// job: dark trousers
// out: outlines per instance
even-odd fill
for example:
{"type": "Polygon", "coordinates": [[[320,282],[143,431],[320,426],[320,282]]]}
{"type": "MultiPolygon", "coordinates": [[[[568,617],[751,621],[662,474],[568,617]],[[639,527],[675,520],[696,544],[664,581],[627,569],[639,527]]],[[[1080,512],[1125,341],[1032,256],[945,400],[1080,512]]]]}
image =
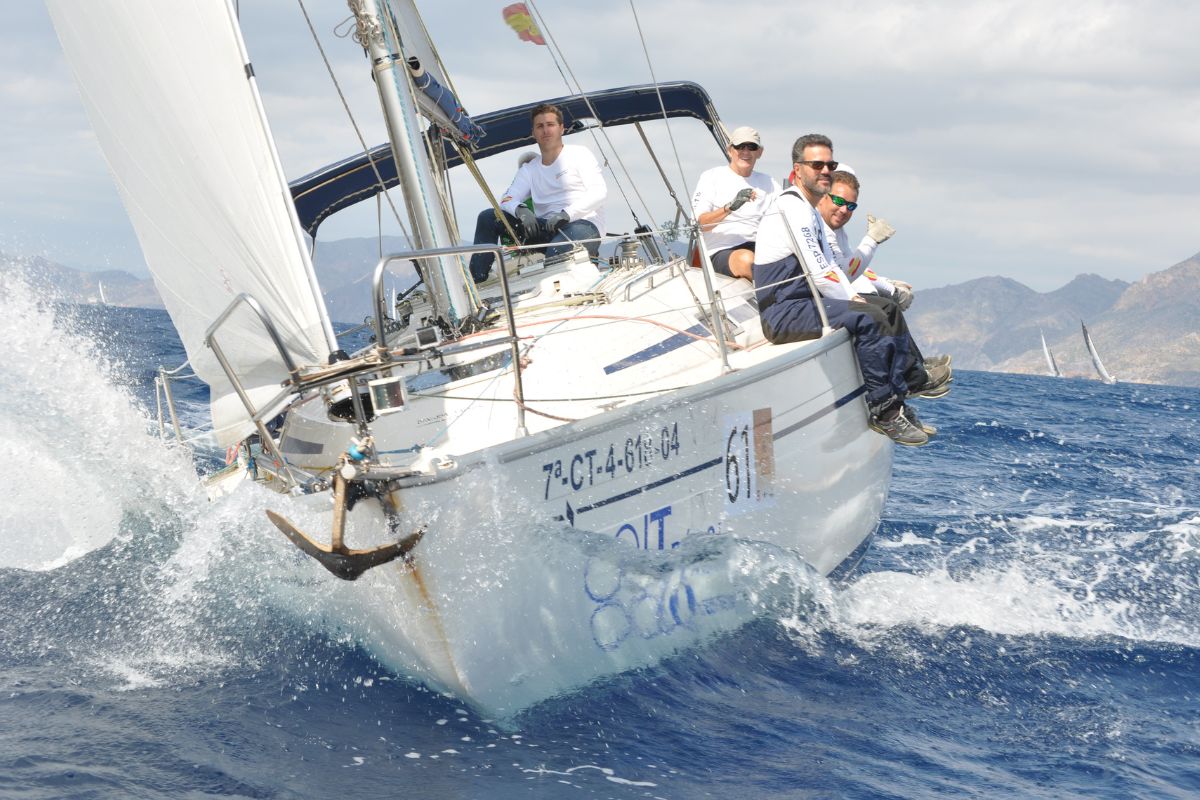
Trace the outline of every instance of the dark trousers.
{"type": "MultiPolygon", "coordinates": [[[[892,310],[871,302],[823,299],[830,325],[834,327],[844,327],[851,335],[866,389],[866,401],[872,413],[882,414],[900,406],[909,390],[905,374],[910,365],[909,338],[903,316],[894,302],[892,310]]],[[[821,322],[815,302],[811,296],[778,301],[772,304],[762,313],[764,331],[771,342],[780,343],[816,338],[820,336],[821,322]]]]}
{"type": "MultiPolygon", "coordinates": [[[[571,242],[582,241],[592,258],[597,258],[599,250],[599,231],[593,223],[585,220],[574,220],[563,226],[552,238],[536,235],[525,238],[519,243],[525,245],[548,244],[544,256],[552,257],[569,251],[573,246],[571,242]]],[[[495,211],[489,208],[479,213],[473,244],[496,244],[509,233],[497,217],[495,211]]],[[[495,258],[493,252],[473,254],[468,265],[473,278],[477,284],[487,279],[495,258]]],[[[516,217],[506,212],[502,212],[515,232],[521,231],[516,217]]]]}
{"type": "Polygon", "coordinates": [[[882,309],[889,317],[897,319],[897,329],[903,331],[903,335],[908,338],[908,363],[905,369],[905,381],[910,392],[915,392],[925,386],[928,381],[928,375],[924,366],[924,357],[909,330],[905,319],[898,303],[891,297],[875,294],[860,295],[863,300],[882,309]]]}

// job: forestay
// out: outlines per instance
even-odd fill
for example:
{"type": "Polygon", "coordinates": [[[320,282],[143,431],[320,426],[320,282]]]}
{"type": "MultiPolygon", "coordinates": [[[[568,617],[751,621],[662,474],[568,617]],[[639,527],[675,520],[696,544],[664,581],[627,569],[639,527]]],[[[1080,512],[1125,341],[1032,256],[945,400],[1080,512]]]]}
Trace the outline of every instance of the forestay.
{"type": "MultiPolygon", "coordinates": [[[[47,0],[51,16],[153,277],[197,374],[211,386],[211,411],[217,436],[222,445],[238,441],[254,429],[247,414],[204,339],[208,327],[240,292],[254,296],[276,325],[286,346],[299,363],[325,362],[335,341],[265,117],[233,9],[225,1],[97,0],[47,0]]],[[[257,316],[244,306],[219,330],[219,343],[256,406],[276,395],[288,374],[257,316]]]]}

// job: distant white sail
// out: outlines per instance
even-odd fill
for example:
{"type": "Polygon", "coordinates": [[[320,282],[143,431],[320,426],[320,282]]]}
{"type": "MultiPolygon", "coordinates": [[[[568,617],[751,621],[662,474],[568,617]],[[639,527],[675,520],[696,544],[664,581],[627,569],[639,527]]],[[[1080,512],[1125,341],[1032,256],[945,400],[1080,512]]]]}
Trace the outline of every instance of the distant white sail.
{"type": "Polygon", "coordinates": [[[99,300],[101,304],[106,305],[108,304],[102,281],[98,281],[99,300]]]}
{"type": "MultiPolygon", "coordinates": [[[[239,440],[254,429],[245,411],[204,339],[206,329],[238,294],[245,291],[263,305],[297,362],[325,362],[335,342],[261,105],[233,10],[225,0],[46,0],[51,17],[156,284],[197,374],[211,386],[211,408],[217,439],[225,445],[239,440]]],[[[286,371],[260,322],[249,309],[238,310],[217,336],[253,402],[260,405],[278,392],[286,371]]]]}
{"type": "Polygon", "coordinates": [[[1047,365],[1051,375],[1055,377],[1061,377],[1061,373],[1051,352],[1047,344],[1043,333],[1040,331],[1042,346],[1047,365]]]}
{"type": "Polygon", "coordinates": [[[1098,354],[1085,324],[1081,322],[1082,330],[1085,343],[1093,364],[1101,380],[1107,384],[1114,384],[1117,382],[1115,378],[1109,374],[1103,365],[1098,354]]]}

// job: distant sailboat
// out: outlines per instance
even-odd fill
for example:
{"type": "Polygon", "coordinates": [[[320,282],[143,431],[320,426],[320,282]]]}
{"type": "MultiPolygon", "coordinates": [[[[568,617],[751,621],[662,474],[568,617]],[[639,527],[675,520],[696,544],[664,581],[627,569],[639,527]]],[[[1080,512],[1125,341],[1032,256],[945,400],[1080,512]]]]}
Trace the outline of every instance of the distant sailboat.
{"type": "Polygon", "coordinates": [[[1118,381],[1108,373],[1101,361],[1085,324],[1081,320],[1082,331],[1085,343],[1093,364],[1100,379],[1107,384],[1114,384],[1118,381]]]}
{"type": "Polygon", "coordinates": [[[102,281],[98,281],[99,299],[100,304],[104,305],[108,305],[108,302],[105,293],[102,281]]]}
{"type": "Polygon", "coordinates": [[[1039,331],[1041,336],[1041,340],[1043,351],[1050,374],[1055,377],[1062,377],[1061,373],[1057,365],[1053,355],[1046,342],[1043,332],[1039,331]]]}

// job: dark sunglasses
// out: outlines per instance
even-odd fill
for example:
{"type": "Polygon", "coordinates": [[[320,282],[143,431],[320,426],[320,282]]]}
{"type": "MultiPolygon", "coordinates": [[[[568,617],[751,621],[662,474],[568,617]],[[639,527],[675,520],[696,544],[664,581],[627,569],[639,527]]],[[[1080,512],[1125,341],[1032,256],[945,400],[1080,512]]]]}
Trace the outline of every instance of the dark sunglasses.
{"type": "Polygon", "coordinates": [[[760,149],[760,145],[750,142],[746,143],[731,145],[735,150],[748,150],[752,152],[758,151],[760,149]]]}
{"type": "Polygon", "coordinates": [[[838,207],[844,207],[847,211],[851,212],[855,211],[858,206],[858,202],[850,202],[839,196],[831,194],[828,195],[833,204],[838,207]]]}
{"type": "Polygon", "coordinates": [[[813,160],[809,161],[799,161],[798,163],[811,167],[814,171],[821,172],[827,166],[831,172],[836,170],[839,164],[839,161],[830,161],[813,160]]]}

